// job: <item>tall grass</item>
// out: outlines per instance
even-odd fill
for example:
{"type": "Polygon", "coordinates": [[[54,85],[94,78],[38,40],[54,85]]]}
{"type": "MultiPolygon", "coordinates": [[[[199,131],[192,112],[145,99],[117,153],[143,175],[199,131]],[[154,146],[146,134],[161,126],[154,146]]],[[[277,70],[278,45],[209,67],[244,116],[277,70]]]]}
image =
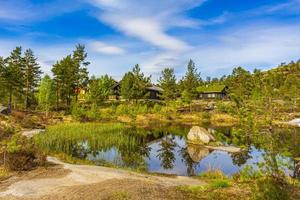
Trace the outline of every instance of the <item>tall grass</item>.
{"type": "Polygon", "coordinates": [[[35,141],[37,145],[45,150],[56,152],[62,152],[70,154],[76,146],[80,145],[84,145],[84,142],[88,142],[90,148],[95,149],[106,149],[112,146],[119,146],[123,144],[126,139],[126,143],[130,142],[128,136],[129,135],[124,134],[125,127],[121,124],[108,124],[86,123],[83,124],[79,123],[71,123],[69,124],[62,124],[48,127],[45,133],[39,135],[35,137],[35,141]]]}

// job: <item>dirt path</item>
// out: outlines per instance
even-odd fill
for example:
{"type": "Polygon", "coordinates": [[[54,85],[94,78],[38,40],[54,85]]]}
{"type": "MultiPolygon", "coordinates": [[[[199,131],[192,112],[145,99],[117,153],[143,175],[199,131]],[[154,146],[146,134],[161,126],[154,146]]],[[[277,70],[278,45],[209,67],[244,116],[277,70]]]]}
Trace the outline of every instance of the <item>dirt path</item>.
{"type": "MultiPolygon", "coordinates": [[[[177,176],[171,177],[149,175],[132,172],[126,170],[103,167],[84,165],[76,165],[64,163],[50,156],[48,160],[53,163],[62,165],[64,169],[70,172],[62,177],[47,177],[21,180],[11,184],[4,191],[0,192],[0,199],[70,199],[65,197],[69,194],[77,193],[78,190],[82,191],[80,194],[86,193],[86,196],[90,195],[91,187],[100,192],[102,187],[108,194],[112,194],[118,189],[123,189],[117,186],[121,186],[126,189],[129,185],[137,185],[136,189],[140,186],[149,185],[149,188],[166,188],[166,192],[170,188],[181,185],[204,185],[204,182],[193,178],[177,176]],[[114,187],[107,187],[111,181],[114,182],[114,187]],[[89,188],[88,190],[83,189],[84,187],[89,188]]],[[[93,199],[98,199],[94,196],[90,196],[93,199]]],[[[72,199],[77,199],[74,195],[72,199]]]]}

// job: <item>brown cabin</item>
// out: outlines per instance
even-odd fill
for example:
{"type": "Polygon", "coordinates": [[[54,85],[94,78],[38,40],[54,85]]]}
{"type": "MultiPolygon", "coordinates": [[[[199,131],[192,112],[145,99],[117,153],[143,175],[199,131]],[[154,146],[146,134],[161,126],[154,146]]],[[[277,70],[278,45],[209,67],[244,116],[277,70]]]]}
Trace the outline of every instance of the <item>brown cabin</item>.
{"type": "Polygon", "coordinates": [[[162,95],[163,89],[157,86],[152,85],[154,86],[148,87],[147,86],[146,90],[149,95],[148,98],[152,100],[159,100],[160,98],[161,93],[162,95]]]}
{"type": "Polygon", "coordinates": [[[228,94],[227,96],[228,91],[228,87],[224,85],[218,85],[215,84],[211,85],[201,86],[197,88],[198,94],[200,99],[224,99],[228,98],[228,94]]]}
{"type": "MultiPolygon", "coordinates": [[[[158,100],[161,98],[159,97],[163,91],[163,89],[157,86],[153,85],[152,86],[146,87],[146,89],[147,99],[154,100],[158,100]]],[[[116,82],[116,84],[112,87],[111,94],[109,98],[111,100],[120,100],[121,98],[121,94],[120,89],[121,91],[121,86],[120,82],[116,82]]]]}

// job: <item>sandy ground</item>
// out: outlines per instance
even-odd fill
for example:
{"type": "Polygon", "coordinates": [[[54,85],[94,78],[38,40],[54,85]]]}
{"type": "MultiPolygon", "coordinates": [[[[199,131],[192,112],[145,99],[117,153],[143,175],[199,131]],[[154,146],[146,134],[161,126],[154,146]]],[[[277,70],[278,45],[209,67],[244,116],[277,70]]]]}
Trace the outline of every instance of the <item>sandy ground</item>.
{"type": "Polygon", "coordinates": [[[194,178],[177,176],[172,177],[143,174],[132,172],[126,170],[103,167],[84,165],[76,165],[64,163],[50,156],[48,160],[52,163],[56,164],[56,169],[52,170],[50,174],[42,173],[34,177],[30,176],[30,171],[27,176],[19,179],[11,178],[0,185],[0,200],[29,199],[83,199],[184,199],[181,193],[175,190],[175,186],[184,185],[205,185],[203,181],[194,178]]]}

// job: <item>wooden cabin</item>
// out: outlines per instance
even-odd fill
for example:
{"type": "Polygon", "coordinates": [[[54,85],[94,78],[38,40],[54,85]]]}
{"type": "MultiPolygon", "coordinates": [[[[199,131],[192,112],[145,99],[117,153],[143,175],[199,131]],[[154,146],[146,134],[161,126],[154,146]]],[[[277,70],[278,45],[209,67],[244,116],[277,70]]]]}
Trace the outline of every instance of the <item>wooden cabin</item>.
{"type": "Polygon", "coordinates": [[[109,100],[120,100],[121,96],[121,86],[120,82],[115,82],[115,83],[111,89],[111,94],[109,96],[109,100]]]}
{"type": "Polygon", "coordinates": [[[221,85],[213,84],[211,85],[201,86],[197,88],[198,94],[200,99],[224,99],[228,98],[227,91],[228,93],[228,87],[224,85],[221,85]]]}
{"type": "MultiPolygon", "coordinates": [[[[157,86],[153,85],[152,86],[146,87],[146,94],[147,99],[154,100],[158,100],[161,98],[159,97],[163,91],[163,89],[157,86]]],[[[121,96],[121,86],[120,82],[116,82],[114,86],[112,87],[111,91],[111,95],[109,96],[109,100],[118,100],[122,99],[121,96]]]]}
{"type": "Polygon", "coordinates": [[[148,94],[148,98],[152,100],[159,100],[160,98],[161,93],[162,95],[163,89],[157,86],[153,85],[154,86],[148,87],[147,86],[146,90],[148,94]]]}

